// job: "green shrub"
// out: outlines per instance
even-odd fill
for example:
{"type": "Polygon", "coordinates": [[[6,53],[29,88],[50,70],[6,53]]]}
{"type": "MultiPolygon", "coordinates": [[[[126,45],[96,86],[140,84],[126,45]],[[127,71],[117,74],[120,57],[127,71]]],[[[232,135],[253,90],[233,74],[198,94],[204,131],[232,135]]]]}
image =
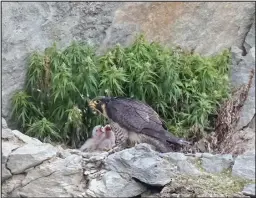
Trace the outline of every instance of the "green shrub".
{"type": "Polygon", "coordinates": [[[178,49],[168,49],[157,43],[148,43],[143,36],[139,36],[131,46],[125,48],[118,45],[99,58],[95,53],[95,49],[82,43],[73,42],[70,46],[63,50],[58,50],[55,45],[41,54],[36,51],[30,58],[27,74],[25,90],[16,93],[13,97],[13,117],[18,123],[22,131],[45,141],[61,141],[76,148],[80,142],[88,138],[93,127],[97,124],[102,124],[106,122],[102,117],[94,116],[88,108],[88,101],[98,95],[119,96],[133,97],[146,102],[154,108],[166,122],[169,128],[174,134],[192,139],[203,135],[201,131],[212,126],[211,121],[220,103],[229,96],[229,69],[230,53],[226,51],[214,57],[203,57],[196,54],[186,53],[178,49]]]}

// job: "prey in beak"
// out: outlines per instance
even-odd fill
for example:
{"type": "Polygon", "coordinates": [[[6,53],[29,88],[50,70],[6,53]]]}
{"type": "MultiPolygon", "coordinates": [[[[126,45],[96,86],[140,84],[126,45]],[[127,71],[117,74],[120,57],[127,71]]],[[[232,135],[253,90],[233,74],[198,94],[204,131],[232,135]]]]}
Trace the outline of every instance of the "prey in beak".
{"type": "Polygon", "coordinates": [[[97,113],[97,107],[96,109],[97,105],[97,102],[95,100],[91,100],[89,103],[89,106],[92,111],[92,113],[96,115],[97,113]]]}
{"type": "Polygon", "coordinates": [[[93,99],[89,102],[89,106],[93,113],[93,114],[97,114],[98,113],[106,117],[107,119],[108,117],[108,116],[106,108],[107,104],[109,99],[105,97],[100,96],[98,97],[93,99]]]}

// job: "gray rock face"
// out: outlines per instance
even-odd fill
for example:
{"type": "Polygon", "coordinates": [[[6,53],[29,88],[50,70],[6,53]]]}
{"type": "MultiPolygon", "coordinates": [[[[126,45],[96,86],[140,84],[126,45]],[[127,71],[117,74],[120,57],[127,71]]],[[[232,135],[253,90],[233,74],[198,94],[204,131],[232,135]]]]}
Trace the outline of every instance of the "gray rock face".
{"type": "Polygon", "coordinates": [[[7,162],[7,166],[10,171],[14,174],[22,173],[25,170],[34,166],[38,165],[44,161],[49,159],[55,156],[58,150],[51,145],[49,144],[33,145],[35,144],[28,144],[24,146],[19,148],[10,154],[9,159],[7,162]]]}
{"type": "Polygon", "coordinates": [[[8,126],[5,119],[2,117],[2,129],[4,129],[8,128],[8,126]]]}
{"type": "Polygon", "coordinates": [[[82,195],[81,191],[85,184],[82,182],[83,178],[83,172],[81,164],[82,156],[72,155],[65,159],[55,158],[48,162],[42,164],[29,172],[22,182],[22,187],[16,190],[11,194],[14,196],[21,196],[34,197],[35,195],[39,197],[77,197],[82,195]]]}
{"type": "MultiPolygon", "coordinates": [[[[17,131],[3,128],[2,141],[2,197],[134,197],[139,196],[143,197],[158,196],[163,196],[162,192],[153,192],[151,186],[161,186],[170,185],[164,192],[167,190],[166,195],[177,196],[192,195],[195,190],[199,186],[211,184],[212,186],[216,185],[220,182],[218,176],[199,170],[195,164],[200,159],[210,159],[209,164],[203,165],[213,167],[213,171],[208,172],[218,172],[222,169],[228,167],[229,163],[232,159],[231,155],[215,155],[208,153],[197,153],[190,155],[185,155],[182,153],[159,153],[151,149],[151,146],[147,144],[139,144],[132,148],[121,151],[110,155],[106,152],[85,153],[75,149],[64,149],[59,145],[55,147],[41,142],[17,131]],[[195,179],[199,181],[195,184],[195,179]],[[189,184],[186,182],[193,182],[189,184]]],[[[254,177],[255,171],[255,152],[253,151],[238,157],[232,171],[233,175],[248,179],[254,177]]],[[[246,186],[241,194],[247,195],[255,193],[253,190],[254,186],[246,186]]],[[[209,193],[216,196],[225,195],[213,193],[209,186],[209,192],[203,194],[204,188],[195,193],[206,197],[209,193]]],[[[224,177],[220,179],[224,185],[234,182],[231,177],[224,177]]]]}
{"type": "Polygon", "coordinates": [[[250,184],[246,186],[245,186],[242,192],[244,195],[253,196],[255,196],[255,184],[250,184]]]}
{"type": "MultiPolygon", "coordinates": [[[[242,85],[243,84],[247,84],[249,80],[250,73],[252,69],[255,69],[255,47],[250,49],[249,53],[245,56],[241,56],[243,52],[236,47],[233,47],[232,52],[232,56],[233,62],[232,66],[231,79],[232,84],[234,87],[238,87],[242,85]]],[[[246,100],[244,105],[240,114],[240,119],[237,125],[237,130],[238,130],[246,126],[250,123],[253,118],[255,114],[255,81],[254,79],[251,86],[251,87],[249,91],[247,100],[246,100]]],[[[255,79],[255,75],[254,78],[255,79]]]]}
{"type": "Polygon", "coordinates": [[[12,132],[15,136],[17,138],[25,143],[37,145],[39,145],[43,143],[39,140],[35,138],[30,137],[24,134],[17,130],[13,130],[12,132]]]}
{"type": "Polygon", "coordinates": [[[3,84],[2,88],[3,102],[3,108],[2,112],[6,117],[10,112],[10,98],[14,92],[22,88],[24,84],[26,70],[26,63],[28,55],[35,50],[41,51],[50,46],[56,41],[60,47],[69,45],[72,40],[86,41],[92,44],[99,45],[105,37],[105,32],[112,23],[114,12],[122,3],[114,2],[104,3],[106,2],[21,2],[3,2],[3,35],[2,33],[3,39],[2,80],[3,84]]]}
{"type": "Polygon", "coordinates": [[[199,169],[193,164],[187,161],[179,161],[178,163],[177,161],[178,171],[184,174],[193,175],[197,175],[195,176],[202,175],[203,173],[199,171],[201,170],[197,170],[199,169]]]}
{"type": "Polygon", "coordinates": [[[175,172],[177,170],[175,166],[164,159],[156,155],[154,151],[150,147],[149,145],[145,144],[139,144],[133,148],[122,151],[109,156],[106,160],[106,169],[114,171],[121,173],[125,173],[147,184],[154,186],[163,186],[170,182],[172,178],[176,175],[175,172]]]}
{"type": "Polygon", "coordinates": [[[11,130],[12,129],[6,128],[2,128],[2,139],[10,139],[14,137],[14,135],[11,130]]]}
{"type": "Polygon", "coordinates": [[[58,150],[57,155],[59,157],[64,159],[69,156],[72,155],[68,150],[64,149],[59,145],[58,145],[54,147],[58,150]]]}
{"type": "Polygon", "coordinates": [[[153,190],[149,190],[145,192],[140,195],[141,198],[152,198],[159,197],[159,193],[157,190],[156,192],[153,190]]]}
{"type": "Polygon", "coordinates": [[[12,151],[20,147],[19,145],[14,143],[8,142],[2,142],[2,164],[6,163],[8,158],[12,151]]]}
{"type": "Polygon", "coordinates": [[[224,155],[214,155],[210,157],[204,157],[200,160],[202,160],[202,167],[203,167],[205,171],[212,173],[219,173],[227,169],[231,168],[232,164],[233,164],[233,160],[232,155],[228,154],[224,155]]]}
{"type": "Polygon", "coordinates": [[[102,180],[100,180],[94,179],[90,181],[86,194],[91,197],[134,197],[139,195],[146,191],[146,187],[142,184],[135,181],[128,175],[122,174],[112,171],[108,171],[103,175],[102,180]]]}
{"type": "MultiPolygon", "coordinates": [[[[227,139],[230,144],[229,147],[226,151],[232,154],[237,155],[242,154],[248,151],[255,150],[255,130],[249,127],[248,127],[241,130],[233,132],[231,137],[227,139]]],[[[226,146],[224,141],[221,146],[222,148],[226,146]]]]}
{"type": "Polygon", "coordinates": [[[109,29],[110,34],[103,42],[110,46],[113,45],[120,41],[120,43],[125,43],[124,38],[126,36],[128,41],[137,32],[144,32],[149,40],[157,40],[165,44],[168,43],[172,43],[186,49],[193,49],[197,52],[207,55],[213,54],[225,48],[231,47],[233,45],[242,46],[245,35],[249,31],[249,26],[252,22],[254,14],[254,7],[253,3],[244,3],[226,2],[220,5],[216,2],[209,2],[205,3],[199,2],[188,3],[178,2],[167,2],[165,3],[149,2],[147,3],[127,3],[117,11],[112,25],[109,29]],[[134,28],[133,32],[128,31],[134,28]]]}
{"type": "Polygon", "coordinates": [[[168,160],[169,162],[174,164],[177,165],[177,170],[184,174],[195,175],[200,175],[202,174],[190,160],[187,159],[189,158],[182,153],[173,153],[171,152],[169,153],[158,154],[162,157],[168,160]]]}
{"type": "Polygon", "coordinates": [[[218,53],[220,50],[234,46],[242,47],[244,39],[252,22],[255,11],[253,2],[224,2],[220,4],[217,2],[192,2],[188,3],[184,2],[132,2],[127,3],[117,2],[41,2],[3,2],[3,45],[2,76],[3,88],[2,92],[3,98],[3,108],[2,112],[9,120],[10,106],[10,99],[14,92],[22,88],[24,84],[26,63],[27,58],[30,53],[36,50],[41,51],[48,47],[56,40],[61,47],[68,45],[73,40],[78,40],[87,41],[99,47],[99,51],[103,52],[110,47],[118,43],[125,45],[129,44],[134,38],[135,34],[139,32],[144,33],[149,40],[154,41],[159,41],[164,44],[174,44],[186,49],[207,55],[218,53]]]}
{"type": "MultiPolygon", "coordinates": [[[[182,153],[167,153],[161,154],[151,149],[150,145],[146,144],[139,144],[132,148],[121,151],[110,155],[106,152],[84,153],[77,150],[67,149],[63,149],[59,146],[54,147],[48,144],[41,143],[37,145],[28,143],[23,146],[15,149],[6,149],[5,155],[7,159],[5,164],[2,164],[2,196],[5,197],[129,197],[159,195],[161,192],[151,192],[149,186],[161,186],[170,185],[166,190],[168,195],[176,196],[181,195],[192,195],[194,190],[198,189],[198,193],[205,197],[209,194],[217,196],[223,195],[214,192],[210,189],[219,183],[221,179],[222,185],[233,185],[233,181],[231,177],[214,175],[200,170],[182,153]],[[198,185],[211,185],[208,189],[209,192],[204,193],[204,188],[198,188],[198,185]]],[[[240,177],[244,178],[254,175],[255,159],[253,168],[253,157],[256,152],[249,152],[244,155],[237,158],[233,169],[233,173],[238,172],[240,177]]],[[[214,166],[220,166],[218,160],[220,159],[229,162],[231,157],[228,155],[216,156],[208,153],[196,153],[194,156],[196,160],[205,158],[211,159],[214,166]]],[[[6,145],[14,145],[15,138],[2,142],[6,145]]],[[[244,189],[244,193],[251,193],[252,189],[248,187],[244,189]]],[[[222,190],[229,193],[229,190],[222,190]]]]}
{"type": "Polygon", "coordinates": [[[240,56],[242,55],[241,51],[237,50],[233,51],[233,54],[232,59],[234,60],[232,66],[233,64],[232,71],[232,85],[236,87],[237,87],[243,84],[247,84],[249,79],[250,72],[253,68],[254,70],[254,78],[251,87],[249,91],[247,100],[246,100],[244,105],[240,114],[240,119],[237,125],[238,130],[248,125],[255,129],[255,123],[253,126],[253,120],[252,120],[255,116],[255,16],[249,32],[247,34],[245,39],[244,46],[246,50],[246,56],[240,56]]]}
{"type": "Polygon", "coordinates": [[[254,16],[254,21],[250,29],[250,30],[247,35],[245,39],[244,47],[246,48],[247,54],[248,52],[250,49],[250,48],[255,47],[255,18],[254,16]]]}
{"type": "Polygon", "coordinates": [[[11,192],[20,187],[21,185],[22,180],[26,177],[25,176],[24,174],[20,174],[18,175],[14,175],[10,178],[2,183],[2,197],[12,197],[11,194],[11,192]]]}
{"type": "Polygon", "coordinates": [[[235,161],[234,165],[232,169],[232,175],[235,176],[240,177],[246,179],[255,180],[255,151],[246,153],[243,155],[238,156],[235,161]]]}
{"type": "Polygon", "coordinates": [[[236,65],[240,63],[243,58],[242,54],[243,52],[241,48],[240,50],[240,48],[236,46],[232,46],[231,49],[232,61],[232,65],[236,65]]]}
{"type": "Polygon", "coordinates": [[[177,153],[173,152],[173,153],[171,152],[169,153],[162,153],[158,154],[162,157],[163,157],[172,163],[177,163],[178,161],[182,161],[187,160],[187,156],[186,156],[182,153],[177,153]]]}
{"type": "Polygon", "coordinates": [[[24,145],[24,144],[28,143],[36,145],[39,145],[43,143],[39,140],[35,138],[30,137],[24,134],[17,130],[12,130],[8,128],[2,128],[2,139],[4,139],[4,141],[12,140],[13,144],[14,142],[20,145],[24,145]]]}
{"type": "Polygon", "coordinates": [[[240,119],[237,125],[238,130],[249,125],[251,127],[255,130],[255,124],[253,124],[253,118],[255,118],[255,16],[254,19],[253,23],[250,28],[250,30],[247,34],[245,39],[244,46],[246,50],[246,56],[242,56],[242,51],[236,47],[232,49],[232,60],[233,58],[232,65],[232,85],[236,87],[237,87],[243,84],[247,84],[251,70],[254,69],[254,78],[250,89],[248,95],[248,97],[244,105],[240,114],[240,119]]]}
{"type": "Polygon", "coordinates": [[[2,164],[2,170],[1,168],[2,172],[2,182],[11,177],[12,177],[12,175],[8,169],[6,168],[4,164],[2,164]]]}

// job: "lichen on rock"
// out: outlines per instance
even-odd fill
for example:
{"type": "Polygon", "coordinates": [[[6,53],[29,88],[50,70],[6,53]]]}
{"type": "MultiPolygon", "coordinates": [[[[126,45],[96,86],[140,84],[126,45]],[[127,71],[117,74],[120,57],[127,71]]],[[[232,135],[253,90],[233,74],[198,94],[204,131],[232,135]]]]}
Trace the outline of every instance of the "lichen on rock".
{"type": "Polygon", "coordinates": [[[164,187],[160,194],[160,197],[170,197],[174,196],[189,197],[231,197],[236,194],[242,191],[244,186],[250,182],[246,180],[237,179],[232,177],[227,173],[220,173],[218,174],[205,174],[198,176],[181,175],[176,178],[168,185],[164,187]]]}

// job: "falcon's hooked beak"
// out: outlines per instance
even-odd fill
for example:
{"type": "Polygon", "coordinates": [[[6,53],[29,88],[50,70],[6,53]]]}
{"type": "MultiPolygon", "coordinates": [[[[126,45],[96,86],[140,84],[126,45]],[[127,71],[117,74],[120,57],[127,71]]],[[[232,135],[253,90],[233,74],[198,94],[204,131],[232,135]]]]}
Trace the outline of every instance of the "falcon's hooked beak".
{"type": "Polygon", "coordinates": [[[98,113],[96,112],[100,110],[97,109],[98,102],[93,100],[89,102],[89,106],[94,114],[98,113]]]}
{"type": "Polygon", "coordinates": [[[92,110],[94,114],[100,113],[101,114],[108,118],[107,114],[106,113],[106,102],[102,99],[103,97],[98,98],[100,97],[96,98],[92,100],[89,102],[89,106],[92,110]]]}

